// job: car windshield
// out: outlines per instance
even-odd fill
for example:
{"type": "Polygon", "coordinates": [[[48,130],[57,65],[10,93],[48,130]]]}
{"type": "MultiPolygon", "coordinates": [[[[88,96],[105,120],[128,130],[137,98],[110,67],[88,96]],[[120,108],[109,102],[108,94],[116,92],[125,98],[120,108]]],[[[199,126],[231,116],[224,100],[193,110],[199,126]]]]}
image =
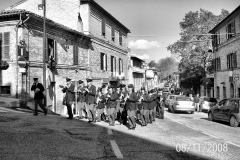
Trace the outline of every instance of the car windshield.
{"type": "Polygon", "coordinates": [[[204,100],[204,101],[211,102],[216,102],[218,101],[214,98],[205,97],[204,100]]]}
{"type": "Polygon", "coordinates": [[[180,97],[176,97],[176,100],[179,101],[191,101],[189,97],[186,97],[182,96],[180,97]]]}

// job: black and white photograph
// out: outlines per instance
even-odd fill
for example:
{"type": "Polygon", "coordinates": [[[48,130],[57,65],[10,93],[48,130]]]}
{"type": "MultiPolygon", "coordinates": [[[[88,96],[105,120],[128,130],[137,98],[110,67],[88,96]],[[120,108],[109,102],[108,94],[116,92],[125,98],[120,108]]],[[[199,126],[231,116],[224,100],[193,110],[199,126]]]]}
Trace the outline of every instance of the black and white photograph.
{"type": "Polygon", "coordinates": [[[240,160],[240,0],[234,0],[0,0],[0,160],[240,160]]]}

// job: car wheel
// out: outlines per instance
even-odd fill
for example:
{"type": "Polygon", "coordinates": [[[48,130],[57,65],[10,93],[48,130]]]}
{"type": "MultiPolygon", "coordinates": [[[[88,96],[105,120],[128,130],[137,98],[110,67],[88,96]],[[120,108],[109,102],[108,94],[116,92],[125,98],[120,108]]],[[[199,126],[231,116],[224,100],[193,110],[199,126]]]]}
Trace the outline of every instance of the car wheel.
{"type": "Polygon", "coordinates": [[[236,116],[231,116],[230,121],[230,126],[234,127],[238,127],[239,123],[235,117],[236,116]]]}
{"type": "Polygon", "coordinates": [[[170,108],[168,106],[168,112],[171,112],[170,108]]]}
{"type": "Polygon", "coordinates": [[[191,111],[190,114],[194,114],[194,111],[191,111]]]}
{"type": "Polygon", "coordinates": [[[214,121],[213,115],[210,111],[210,113],[208,113],[208,118],[210,121],[214,121]]]}

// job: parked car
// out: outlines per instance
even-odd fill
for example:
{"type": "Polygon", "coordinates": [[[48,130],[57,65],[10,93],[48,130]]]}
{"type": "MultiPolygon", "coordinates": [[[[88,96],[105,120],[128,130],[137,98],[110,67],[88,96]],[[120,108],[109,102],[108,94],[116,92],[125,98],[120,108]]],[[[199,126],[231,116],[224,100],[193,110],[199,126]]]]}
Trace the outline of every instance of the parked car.
{"type": "Polygon", "coordinates": [[[168,107],[168,111],[169,111],[173,113],[177,111],[186,111],[191,113],[192,114],[194,113],[195,109],[194,105],[190,98],[185,96],[179,95],[169,95],[166,101],[167,107],[168,107]]]}
{"type": "Polygon", "coordinates": [[[208,115],[209,120],[214,121],[216,120],[221,121],[229,122],[230,124],[230,126],[235,127],[239,126],[240,120],[240,103],[240,98],[233,98],[229,99],[224,99],[218,103],[213,107],[209,110],[208,115]]]}
{"type": "Polygon", "coordinates": [[[217,103],[217,99],[216,98],[206,97],[200,97],[199,106],[199,107],[201,111],[205,111],[208,112],[210,108],[216,105],[217,103]]]}

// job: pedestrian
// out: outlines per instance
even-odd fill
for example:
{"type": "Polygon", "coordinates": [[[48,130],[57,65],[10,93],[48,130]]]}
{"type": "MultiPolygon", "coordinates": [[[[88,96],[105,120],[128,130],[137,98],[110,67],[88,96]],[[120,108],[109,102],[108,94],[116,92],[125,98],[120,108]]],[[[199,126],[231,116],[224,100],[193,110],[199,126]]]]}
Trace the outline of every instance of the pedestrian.
{"type": "Polygon", "coordinates": [[[109,88],[108,103],[107,102],[108,108],[109,120],[109,124],[110,126],[114,126],[115,125],[116,113],[117,100],[119,99],[119,95],[116,91],[116,89],[114,89],[114,92],[112,88],[109,88]]]}
{"type": "Polygon", "coordinates": [[[147,103],[144,99],[145,93],[145,88],[141,88],[141,94],[139,99],[139,103],[140,105],[138,107],[140,114],[141,124],[142,126],[146,126],[146,118],[144,112],[145,114],[144,110],[144,107],[146,106],[143,106],[147,104],[148,107],[148,101],[147,103]]]}
{"type": "Polygon", "coordinates": [[[33,78],[34,81],[32,86],[31,87],[31,91],[34,91],[34,98],[35,104],[34,115],[37,116],[38,114],[38,104],[43,111],[45,116],[46,114],[47,116],[47,111],[46,107],[45,107],[43,102],[44,98],[44,93],[43,95],[44,90],[44,86],[40,83],[38,82],[38,78],[33,78]]]}
{"type": "Polygon", "coordinates": [[[149,94],[150,98],[149,105],[149,116],[150,122],[151,124],[154,120],[153,114],[155,113],[153,113],[155,102],[153,101],[155,101],[153,93],[153,90],[150,90],[149,94]]]}
{"type": "Polygon", "coordinates": [[[77,114],[79,117],[79,119],[83,119],[84,118],[83,114],[83,110],[84,110],[86,104],[86,100],[85,93],[84,84],[82,80],[79,80],[78,83],[79,85],[77,89],[77,105],[76,110],[77,114]]]}
{"type": "MultiPolygon", "coordinates": [[[[69,116],[68,119],[73,119],[72,106],[72,104],[74,103],[75,97],[74,87],[75,88],[74,82],[73,84],[70,78],[66,78],[66,83],[67,83],[65,87],[64,85],[62,90],[64,94],[65,93],[66,93],[65,96],[65,103],[67,107],[68,115],[69,116]]],[[[62,86],[60,86],[61,87],[62,89],[62,86]]]]}
{"type": "Polygon", "coordinates": [[[127,125],[127,119],[128,121],[127,115],[126,100],[127,102],[128,94],[129,94],[128,89],[126,85],[123,85],[122,92],[122,96],[120,106],[122,108],[121,119],[123,125],[127,125]]]}
{"type": "Polygon", "coordinates": [[[87,93],[86,99],[88,115],[89,122],[91,122],[95,123],[96,121],[96,104],[95,106],[96,100],[96,88],[92,83],[92,79],[87,79],[87,88],[85,88],[85,90],[87,93]]]}
{"type": "Polygon", "coordinates": [[[129,129],[135,129],[136,127],[136,122],[135,118],[136,110],[136,102],[138,101],[138,97],[135,91],[134,90],[134,86],[131,84],[128,85],[129,93],[128,98],[126,102],[126,104],[128,119],[129,129]]]}
{"type": "Polygon", "coordinates": [[[195,111],[199,112],[200,111],[199,106],[199,100],[200,102],[199,94],[196,94],[193,101],[194,101],[195,111]]]}
{"type": "Polygon", "coordinates": [[[104,92],[101,87],[98,91],[97,102],[97,114],[96,121],[99,122],[103,119],[105,119],[104,111],[104,110],[106,103],[106,94],[102,93],[104,92]],[[103,116],[104,118],[102,118],[103,116]]]}

